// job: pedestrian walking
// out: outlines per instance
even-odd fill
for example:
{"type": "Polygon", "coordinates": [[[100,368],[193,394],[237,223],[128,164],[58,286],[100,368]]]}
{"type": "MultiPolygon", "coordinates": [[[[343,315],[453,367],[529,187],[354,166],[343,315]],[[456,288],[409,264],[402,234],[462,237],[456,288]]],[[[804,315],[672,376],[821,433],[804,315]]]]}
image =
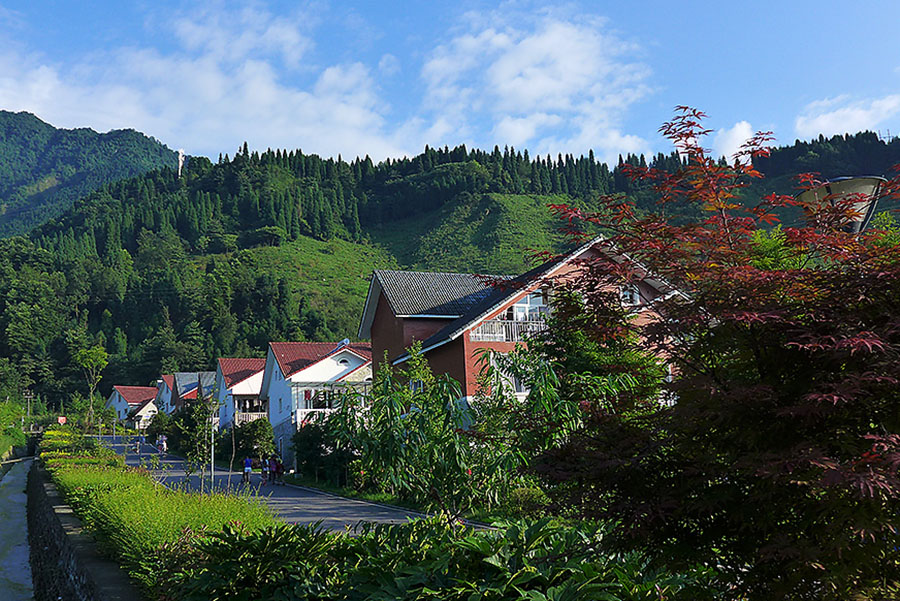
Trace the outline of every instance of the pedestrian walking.
{"type": "Polygon", "coordinates": [[[285,467],[283,463],[280,458],[276,458],[276,481],[282,485],[285,485],[284,477],[285,471],[285,467]]]}
{"type": "Polygon", "coordinates": [[[245,458],[243,464],[242,483],[250,484],[250,476],[252,469],[252,460],[249,456],[245,458]]]}
{"type": "Polygon", "coordinates": [[[266,485],[268,480],[269,475],[269,471],[268,462],[262,454],[259,458],[259,460],[261,471],[261,485],[266,485]]]}
{"type": "Polygon", "coordinates": [[[276,475],[277,477],[277,472],[276,455],[272,454],[268,459],[268,463],[270,478],[273,485],[277,484],[276,475]]]}

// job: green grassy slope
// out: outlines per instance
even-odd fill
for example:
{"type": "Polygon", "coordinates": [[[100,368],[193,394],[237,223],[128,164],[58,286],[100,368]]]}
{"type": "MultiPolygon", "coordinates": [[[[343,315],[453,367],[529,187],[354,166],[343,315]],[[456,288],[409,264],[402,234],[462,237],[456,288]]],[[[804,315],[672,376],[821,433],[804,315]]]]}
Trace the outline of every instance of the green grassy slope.
{"type": "MultiPolygon", "coordinates": [[[[238,251],[239,260],[258,273],[269,273],[279,279],[284,278],[291,284],[292,292],[323,316],[332,331],[345,332],[349,338],[355,335],[368,287],[371,274],[374,269],[397,268],[397,262],[388,252],[376,246],[335,239],[323,241],[302,237],[295,241],[287,242],[280,246],[268,246],[238,251]]],[[[207,255],[197,258],[198,265],[205,268],[206,264],[215,259],[224,259],[227,255],[207,255]]]]}
{"type": "Polygon", "coordinates": [[[523,195],[490,193],[477,196],[467,195],[457,203],[448,203],[437,211],[393,223],[389,227],[375,228],[367,231],[372,240],[394,255],[402,266],[415,269],[511,274],[522,272],[533,265],[532,256],[535,251],[560,249],[565,240],[558,232],[558,224],[547,206],[553,203],[573,202],[567,196],[523,195]]]}

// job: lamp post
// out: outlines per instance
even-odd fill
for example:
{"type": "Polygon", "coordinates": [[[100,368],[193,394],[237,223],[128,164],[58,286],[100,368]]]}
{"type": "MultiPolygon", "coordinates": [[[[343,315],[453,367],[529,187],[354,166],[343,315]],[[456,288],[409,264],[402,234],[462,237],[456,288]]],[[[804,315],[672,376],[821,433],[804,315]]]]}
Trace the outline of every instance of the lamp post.
{"type": "Polygon", "coordinates": [[[830,180],[820,186],[805,191],[797,195],[797,199],[806,202],[827,202],[833,207],[839,202],[856,198],[851,207],[858,216],[847,224],[845,229],[848,233],[859,234],[864,230],[873,216],[876,209],[882,186],[888,180],[878,176],[857,176],[853,177],[841,177],[830,180]]]}
{"type": "MultiPolygon", "coordinates": [[[[214,465],[214,455],[215,433],[215,428],[214,423],[210,423],[210,474],[211,478],[210,487],[210,493],[214,492],[214,480],[215,476],[214,465]]],[[[210,421],[212,422],[212,418],[210,421]]]]}

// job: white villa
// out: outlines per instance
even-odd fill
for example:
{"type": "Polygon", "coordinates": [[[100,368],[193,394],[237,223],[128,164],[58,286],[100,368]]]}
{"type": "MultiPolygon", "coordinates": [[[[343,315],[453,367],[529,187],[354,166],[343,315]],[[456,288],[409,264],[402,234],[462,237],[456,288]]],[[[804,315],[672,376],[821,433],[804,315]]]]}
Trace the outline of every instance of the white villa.
{"type": "Polygon", "coordinates": [[[353,343],[346,340],[339,343],[299,342],[276,342],[270,343],[265,365],[259,397],[260,401],[266,404],[268,418],[273,427],[277,448],[287,467],[292,467],[294,462],[290,441],[297,428],[314,415],[326,413],[337,407],[339,395],[334,389],[349,386],[363,386],[372,379],[372,362],[371,345],[367,343],[353,343]]]}
{"type": "Polygon", "coordinates": [[[155,403],[159,411],[168,414],[172,414],[175,408],[172,402],[174,383],[174,374],[165,374],[158,379],[156,385],[157,393],[155,399],[155,403]]]}
{"type": "Polygon", "coordinates": [[[117,418],[122,422],[128,423],[136,429],[142,429],[146,427],[158,411],[154,401],[157,394],[157,387],[133,386],[120,386],[116,385],[105,405],[112,408],[116,413],[117,418]]]}
{"type": "Polygon", "coordinates": [[[261,358],[218,358],[214,392],[219,404],[219,428],[224,429],[250,421],[267,417],[266,404],[259,399],[266,360],[261,358]]]}

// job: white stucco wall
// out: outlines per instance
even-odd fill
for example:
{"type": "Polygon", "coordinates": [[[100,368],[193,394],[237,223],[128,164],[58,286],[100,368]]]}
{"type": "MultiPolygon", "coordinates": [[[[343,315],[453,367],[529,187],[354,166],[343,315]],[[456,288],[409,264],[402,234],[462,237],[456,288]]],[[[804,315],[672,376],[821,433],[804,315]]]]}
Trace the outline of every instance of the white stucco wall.
{"type": "Polygon", "coordinates": [[[268,400],[268,417],[271,424],[275,427],[290,419],[293,410],[298,408],[292,397],[291,383],[315,383],[334,382],[363,365],[366,361],[354,353],[348,350],[336,353],[296,373],[285,379],[270,347],[267,359],[265,373],[263,380],[263,389],[268,400]]]}
{"type": "Polygon", "coordinates": [[[126,419],[128,416],[129,406],[125,400],[118,391],[114,390],[107,401],[106,406],[112,408],[116,413],[117,419],[122,420],[126,419]]]}
{"type": "Polygon", "coordinates": [[[148,426],[154,415],[158,414],[158,409],[153,401],[144,406],[140,411],[136,413],[132,420],[134,427],[144,429],[148,426]]]}
{"type": "Polygon", "coordinates": [[[265,370],[259,372],[242,381],[238,382],[231,388],[227,388],[225,382],[224,375],[219,364],[217,368],[216,383],[216,395],[219,405],[219,427],[222,428],[230,427],[234,420],[235,410],[234,396],[259,396],[264,376],[265,370]]]}
{"type": "Polygon", "coordinates": [[[230,392],[226,386],[224,380],[224,376],[219,363],[217,369],[214,391],[218,404],[219,425],[219,429],[227,427],[233,422],[234,416],[234,406],[230,392]]]}
{"type": "Polygon", "coordinates": [[[174,408],[171,404],[172,392],[171,388],[166,384],[165,380],[160,379],[157,384],[157,394],[154,403],[159,411],[161,411],[167,414],[171,414],[174,410],[174,408]]]}

